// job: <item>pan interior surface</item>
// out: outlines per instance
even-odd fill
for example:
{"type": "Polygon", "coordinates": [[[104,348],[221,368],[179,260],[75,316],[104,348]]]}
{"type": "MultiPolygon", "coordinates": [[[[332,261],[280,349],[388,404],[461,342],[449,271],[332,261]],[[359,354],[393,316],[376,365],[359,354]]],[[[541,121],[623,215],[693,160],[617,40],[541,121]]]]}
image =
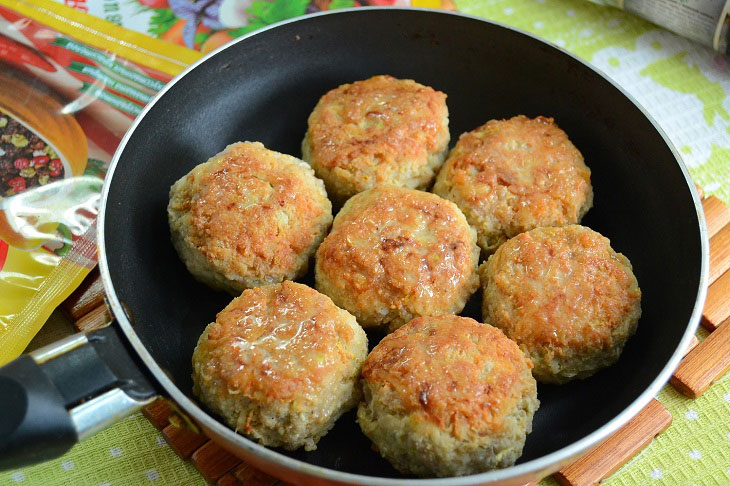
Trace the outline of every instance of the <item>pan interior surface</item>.
{"type": "MultiPolygon", "coordinates": [[[[322,94],[341,84],[383,73],[412,79],[447,93],[452,147],[460,134],[493,119],[508,118],[518,114],[551,116],[565,130],[591,169],[596,201],[582,223],[610,238],[613,248],[629,257],[643,293],[643,313],[636,336],[630,339],[618,364],[591,377],[561,386],[539,385],[540,405],[520,463],[532,460],[572,444],[612,420],[650,386],[675,351],[692,315],[700,285],[702,250],[699,221],[687,181],[670,148],[645,115],[611,83],[565,53],[518,32],[472,18],[421,11],[359,10],[307,18],[256,34],[218,53],[174,83],[143,117],[123,148],[109,188],[103,236],[109,273],[116,295],[128,310],[136,333],[159,365],[182,391],[192,398],[191,353],[203,329],[232,297],[209,289],[191,278],[171,245],[166,213],[170,185],[195,166],[235,141],[261,141],[266,147],[299,157],[308,116],[322,94]]],[[[343,416],[314,452],[280,452],[303,461],[339,471],[382,477],[402,477],[372,449],[350,413],[343,416]]],[[[481,320],[478,295],[473,297],[463,314],[481,320]]],[[[379,338],[370,334],[371,345],[379,338]]]]}

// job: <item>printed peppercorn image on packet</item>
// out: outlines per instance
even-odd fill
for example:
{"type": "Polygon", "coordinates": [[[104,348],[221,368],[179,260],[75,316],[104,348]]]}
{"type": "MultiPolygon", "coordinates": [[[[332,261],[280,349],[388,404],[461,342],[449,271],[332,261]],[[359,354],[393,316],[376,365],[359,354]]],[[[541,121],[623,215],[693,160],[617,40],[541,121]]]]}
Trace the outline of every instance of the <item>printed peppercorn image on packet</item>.
{"type": "Polygon", "coordinates": [[[130,31],[67,7],[40,0],[0,0],[0,365],[19,356],[50,314],[80,283],[97,262],[95,218],[98,212],[104,176],[116,148],[127,129],[146,104],[171,78],[200,57],[200,53],[130,31]]]}

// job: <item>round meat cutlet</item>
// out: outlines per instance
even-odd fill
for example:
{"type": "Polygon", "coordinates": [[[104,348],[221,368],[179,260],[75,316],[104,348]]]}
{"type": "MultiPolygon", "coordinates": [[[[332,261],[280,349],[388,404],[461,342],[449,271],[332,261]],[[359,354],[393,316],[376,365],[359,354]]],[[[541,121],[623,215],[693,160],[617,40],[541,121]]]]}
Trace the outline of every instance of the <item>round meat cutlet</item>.
{"type": "Polygon", "coordinates": [[[593,204],[593,194],[590,179],[590,170],[585,164],[581,154],[551,118],[539,117],[531,119],[521,115],[507,120],[492,120],[470,132],[463,134],[450,154],[436,181],[433,192],[456,203],[477,231],[479,245],[488,255],[506,240],[522,232],[541,226],[560,226],[579,222],[593,204]]]}
{"type": "Polygon", "coordinates": [[[291,156],[268,150],[260,143],[245,142],[230,145],[222,152],[196,167],[172,186],[168,208],[168,216],[173,245],[190,272],[200,281],[216,289],[225,290],[237,295],[244,289],[297,278],[306,273],[309,259],[324,238],[332,220],[332,207],[323,185],[306,163],[291,156]]]}
{"type": "Polygon", "coordinates": [[[376,76],[367,80],[346,84],[330,91],[321,98],[309,118],[308,129],[302,144],[303,159],[312,165],[318,177],[322,178],[332,199],[342,204],[347,198],[381,183],[388,183],[402,187],[424,189],[431,184],[436,173],[443,163],[450,137],[448,129],[448,113],[445,94],[410,80],[401,80],[388,76],[376,76]]]}
{"type": "Polygon", "coordinates": [[[484,319],[503,330],[505,334],[516,342],[534,364],[533,374],[539,382],[561,384],[576,378],[585,378],[617,361],[629,337],[635,333],[641,313],[641,292],[628,259],[611,248],[609,240],[589,228],[577,225],[563,227],[539,228],[521,234],[503,244],[480,268],[481,283],[484,291],[482,309],[484,319]]]}
{"type": "Polygon", "coordinates": [[[318,290],[331,297],[336,304],[354,314],[360,325],[367,328],[386,326],[390,332],[417,316],[449,314],[460,312],[471,294],[478,288],[477,268],[479,252],[474,231],[454,204],[430,193],[391,186],[377,186],[351,198],[337,215],[332,230],[318,249],[315,268],[315,281],[318,290]]]}
{"type": "Polygon", "coordinates": [[[532,365],[515,343],[494,327],[462,316],[418,317],[383,339],[368,356],[363,367],[364,401],[360,403],[357,416],[362,430],[372,441],[382,456],[401,472],[421,476],[461,476],[513,465],[522,452],[526,436],[532,429],[532,418],[539,405],[536,384],[530,370],[532,365]]]}
{"type": "Polygon", "coordinates": [[[200,337],[192,357],[194,392],[207,407],[224,418],[231,427],[264,445],[292,450],[303,446],[307,450],[314,450],[319,439],[327,433],[342,414],[356,405],[362,396],[358,382],[362,365],[367,355],[367,337],[351,314],[335,306],[329,298],[302,284],[286,281],[282,283],[246,290],[217,315],[215,322],[209,324],[200,337]]]}

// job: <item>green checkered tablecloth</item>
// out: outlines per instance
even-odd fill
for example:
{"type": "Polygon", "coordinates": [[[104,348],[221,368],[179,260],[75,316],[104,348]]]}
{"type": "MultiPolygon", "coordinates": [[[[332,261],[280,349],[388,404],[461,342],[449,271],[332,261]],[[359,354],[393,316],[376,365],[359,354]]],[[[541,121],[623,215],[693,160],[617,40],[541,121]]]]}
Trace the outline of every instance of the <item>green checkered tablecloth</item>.
{"type": "MultiPolygon", "coordinates": [[[[620,11],[579,0],[462,0],[456,2],[460,11],[524,29],[582,57],[626,89],[658,122],[678,149],[694,178],[706,191],[730,202],[730,59],[620,11]]],[[[605,485],[730,485],[730,379],[726,375],[698,400],[686,399],[667,385],[657,397],[672,412],[674,423],[645,450],[605,481],[605,485]]],[[[0,473],[0,484],[59,485],[129,485],[144,484],[173,485],[206,484],[190,464],[179,459],[167,445],[161,435],[138,413],[78,445],[62,457],[37,466],[0,473]]],[[[49,325],[67,326],[57,312],[49,325]]],[[[555,484],[550,478],[542,484],[555,484]]]]}

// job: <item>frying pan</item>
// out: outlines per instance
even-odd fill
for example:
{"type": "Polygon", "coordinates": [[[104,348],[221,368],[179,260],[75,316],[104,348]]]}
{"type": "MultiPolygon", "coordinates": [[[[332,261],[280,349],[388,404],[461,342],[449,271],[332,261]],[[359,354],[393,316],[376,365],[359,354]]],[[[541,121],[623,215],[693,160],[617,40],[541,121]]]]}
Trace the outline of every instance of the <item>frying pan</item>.
{"type": "MultiPolygon", "coordinates": [[[[0,419],[0,467],[13,467],[61,453],[73,443],[151,401],[159,392],[172,398],[217,443],[270,474],[298,484],[487,484],[522,484],[555,471],[609,436],[639,411],[667,381],[695,331],[707,291],[708,245],[702,210],[690,176],[660,128],[629,96],[598,72],[570,54],[522,32],[465,15],[424,10],[356,9],[300,18],[260,31],[209,55],[171,82],[140,115],[121,143],[107,176],[98,228],[101,275],[116,322],[106,330],[77,335],[23,357],[0,370],[0,392],[6,412],[0,419]],[[441,480],[404,478],[374,451],[355,423],[353,411],[343,416],[313,452],[267,449],[234,432],[196,402],[191,392],[191,355],[199,334],[231,298],[197,283],[186,271],[171,244],[165,212],[170,184],[230,143],[243,140],[262,141],[268,148],[298,156],[309,113],[321,95],[340,84],[384,73],[416,80],[448,94],[452,145],[460,134],[495,118],[506,118],[518,114],[552,116],[568,134],[591,168],[596,201],[583,222],[610,238],[614,248],[630,257],[643,293],[643,316],[618,363],[590,378],[560,386],[538,385],[540,405],[522,457],[514,467],[471,476],[441,480]]],[[[462,313],[480,319],[478,294],[462,313]]],[[[370,334],[371,346],[380,337],[370,334]]]]}

